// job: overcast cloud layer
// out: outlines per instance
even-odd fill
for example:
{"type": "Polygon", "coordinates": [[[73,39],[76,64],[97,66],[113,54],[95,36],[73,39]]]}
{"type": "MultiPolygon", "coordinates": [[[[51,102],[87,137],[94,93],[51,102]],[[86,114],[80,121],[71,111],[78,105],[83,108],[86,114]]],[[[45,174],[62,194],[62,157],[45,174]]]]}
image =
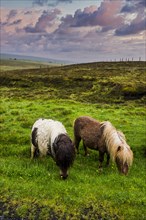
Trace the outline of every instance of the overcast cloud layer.
{"type": "Polygon", "coordinates": [[[23,8],[14,8],[2,7],[0,23],[1,27],[1,47],[3,53],[16,53],[28,55],[39,56],[57,59],[68,60],[74,62],[88,62],[106,60],[135,59],[135,60],[140,58],[144,60],[146,59],[145,54],[146,17],[145,15],[146,9],[145,0],[112,0],[92,1],[88,1],[90,6],[82,8],[76,8],[72,14],[64,10],[63,6],[67,4],[74,9],[77,4],[75,0],[56,0],[52,1],[44,0],[32,0],[32,4],[31,7],[23,8]]]}

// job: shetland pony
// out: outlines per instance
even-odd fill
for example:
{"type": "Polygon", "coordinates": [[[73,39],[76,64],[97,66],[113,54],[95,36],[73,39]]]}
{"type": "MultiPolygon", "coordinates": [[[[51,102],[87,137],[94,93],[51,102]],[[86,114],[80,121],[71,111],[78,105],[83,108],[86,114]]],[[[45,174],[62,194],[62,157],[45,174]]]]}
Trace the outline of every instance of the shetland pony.
{"type": "Polygon", "coordinates": [[[90,117],[86,116],[81,116],[74,121],[74,140],[75,146],[78,153],[79,144],[82,138],[85,155],[89,154],[88,153],[87,148],[95,149],[95,150],[99,151],[99,168],[102,168],[102,164],[104,160],[104,155],[106,152],[107,158],[107,163],[105,164],[109,165],[109,162],[110,158],[115,162],[120,173],[127,175],[129,168],[132,164],[133,160],[133,154],[131,150],[129,145],[126,142],[125,136],[124,135],[121,131],[117,131],[115,127],[108,121],[103,122],[101,123],[94,119],[90,117]]]}
{"type": "Polygon", "coordinates": [[[61,122],[52,120],[53,119],[38,119],[34,124],[32,128],[31,139],[31,158],[33,158],[39,155],[42,157],[43,156],[50,155],[55,160],[56,164],[60,169],[60,174],[61,178],[66,179],[68,176],[68,170],[69,168],[73,163],[75,156],[75,149],[73,143],[67,134],[67,132],[65,128],[61,122]]]}

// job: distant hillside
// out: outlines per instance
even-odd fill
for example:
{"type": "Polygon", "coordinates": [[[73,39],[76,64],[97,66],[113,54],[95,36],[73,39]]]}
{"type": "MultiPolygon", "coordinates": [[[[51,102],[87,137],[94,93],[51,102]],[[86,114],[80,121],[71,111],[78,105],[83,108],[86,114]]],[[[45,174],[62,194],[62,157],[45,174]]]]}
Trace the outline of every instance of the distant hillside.
{"type": "Polygon", "coordinates": [[[50,63],[42,61],[43,62],[39,61],[27,60],[22,60],[15,58],[7,58],[5,59],[1,59],[0,61],[0,65],[1,71],[8,71],[28,69],[36,69],[41,68],[39,69],[52,67],[56,66],[60,66],[64,64],[54,63],[50,63]]]}
{"type": "Polygon", "coordinates": [[[8,59],[8,60],[10,59],[19,60],[34,61],[48,63],[63,64],[71,64],[72,62],[61,60],[52,59],[48,58],[40,57],[29,56],[14,54],[7,54],[1,53],[0,56],[1,59],[8,59]]]}

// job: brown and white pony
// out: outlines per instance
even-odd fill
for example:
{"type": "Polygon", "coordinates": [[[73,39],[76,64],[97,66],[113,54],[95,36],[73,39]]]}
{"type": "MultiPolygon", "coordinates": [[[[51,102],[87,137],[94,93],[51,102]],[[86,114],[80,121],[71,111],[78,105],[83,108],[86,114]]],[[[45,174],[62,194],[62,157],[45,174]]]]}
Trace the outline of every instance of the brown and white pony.
{"type": "Polygon", "coordinates": [[[31,139],[31,158],[33,158],[39,155],[42,157],[43,156],[50,155],[55,161],[57,165],[60,169],[60,174],[61,178],[66,179],[68,176],[68,170],[69,168],[73,163],[75,156],[75,149],[73,143],[70,138],[67,134],[67,132],[65,128],[61,122],[52,120],[53,119],[38,119],[34,124],[32,128],[31,139]]]}
{"type": "Polygon", "coordinates": [[[87,148],[95,149],[95,150],[99,151],[99,168],[102,168],[102,164],[104,160],[104,155],[106,152],[107,158],[107,165],[109,165],[109,163],[110,157],[114,163],[115,161],[118,168],[119,172],[126,175],[128,172],[129,168],[132,164],[133,160],[133,153],[130,148],[130,147],[126,142],[126,140],[124,134],[120,131],[116,130],[116,129],[109,121],[101,122],[98,121],[90,117],[86,116],[81,116],[74,121],[74,140],[75,146],[78,153],[79,144],[82,138],[85,154],[86,156],[88,153],[87,148]]]}

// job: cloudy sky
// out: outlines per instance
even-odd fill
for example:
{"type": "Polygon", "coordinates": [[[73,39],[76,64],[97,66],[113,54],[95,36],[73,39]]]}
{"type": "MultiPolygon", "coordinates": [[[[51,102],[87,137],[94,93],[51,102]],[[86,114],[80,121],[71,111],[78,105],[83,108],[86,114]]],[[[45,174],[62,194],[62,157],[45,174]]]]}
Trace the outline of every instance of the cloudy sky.
{"type": "Polygon", "coordinates": [[[146,24],[146,5],[145,0],[1,0],[1,15],[0,19],[1,33],[1,53],[7,53],[43,57],[62,60],[67,60],[73,62],[85,62],[127,59],[131,59],[138,60],[140,56],[142,60],[146,60],[145,50],[146,24]]]}

